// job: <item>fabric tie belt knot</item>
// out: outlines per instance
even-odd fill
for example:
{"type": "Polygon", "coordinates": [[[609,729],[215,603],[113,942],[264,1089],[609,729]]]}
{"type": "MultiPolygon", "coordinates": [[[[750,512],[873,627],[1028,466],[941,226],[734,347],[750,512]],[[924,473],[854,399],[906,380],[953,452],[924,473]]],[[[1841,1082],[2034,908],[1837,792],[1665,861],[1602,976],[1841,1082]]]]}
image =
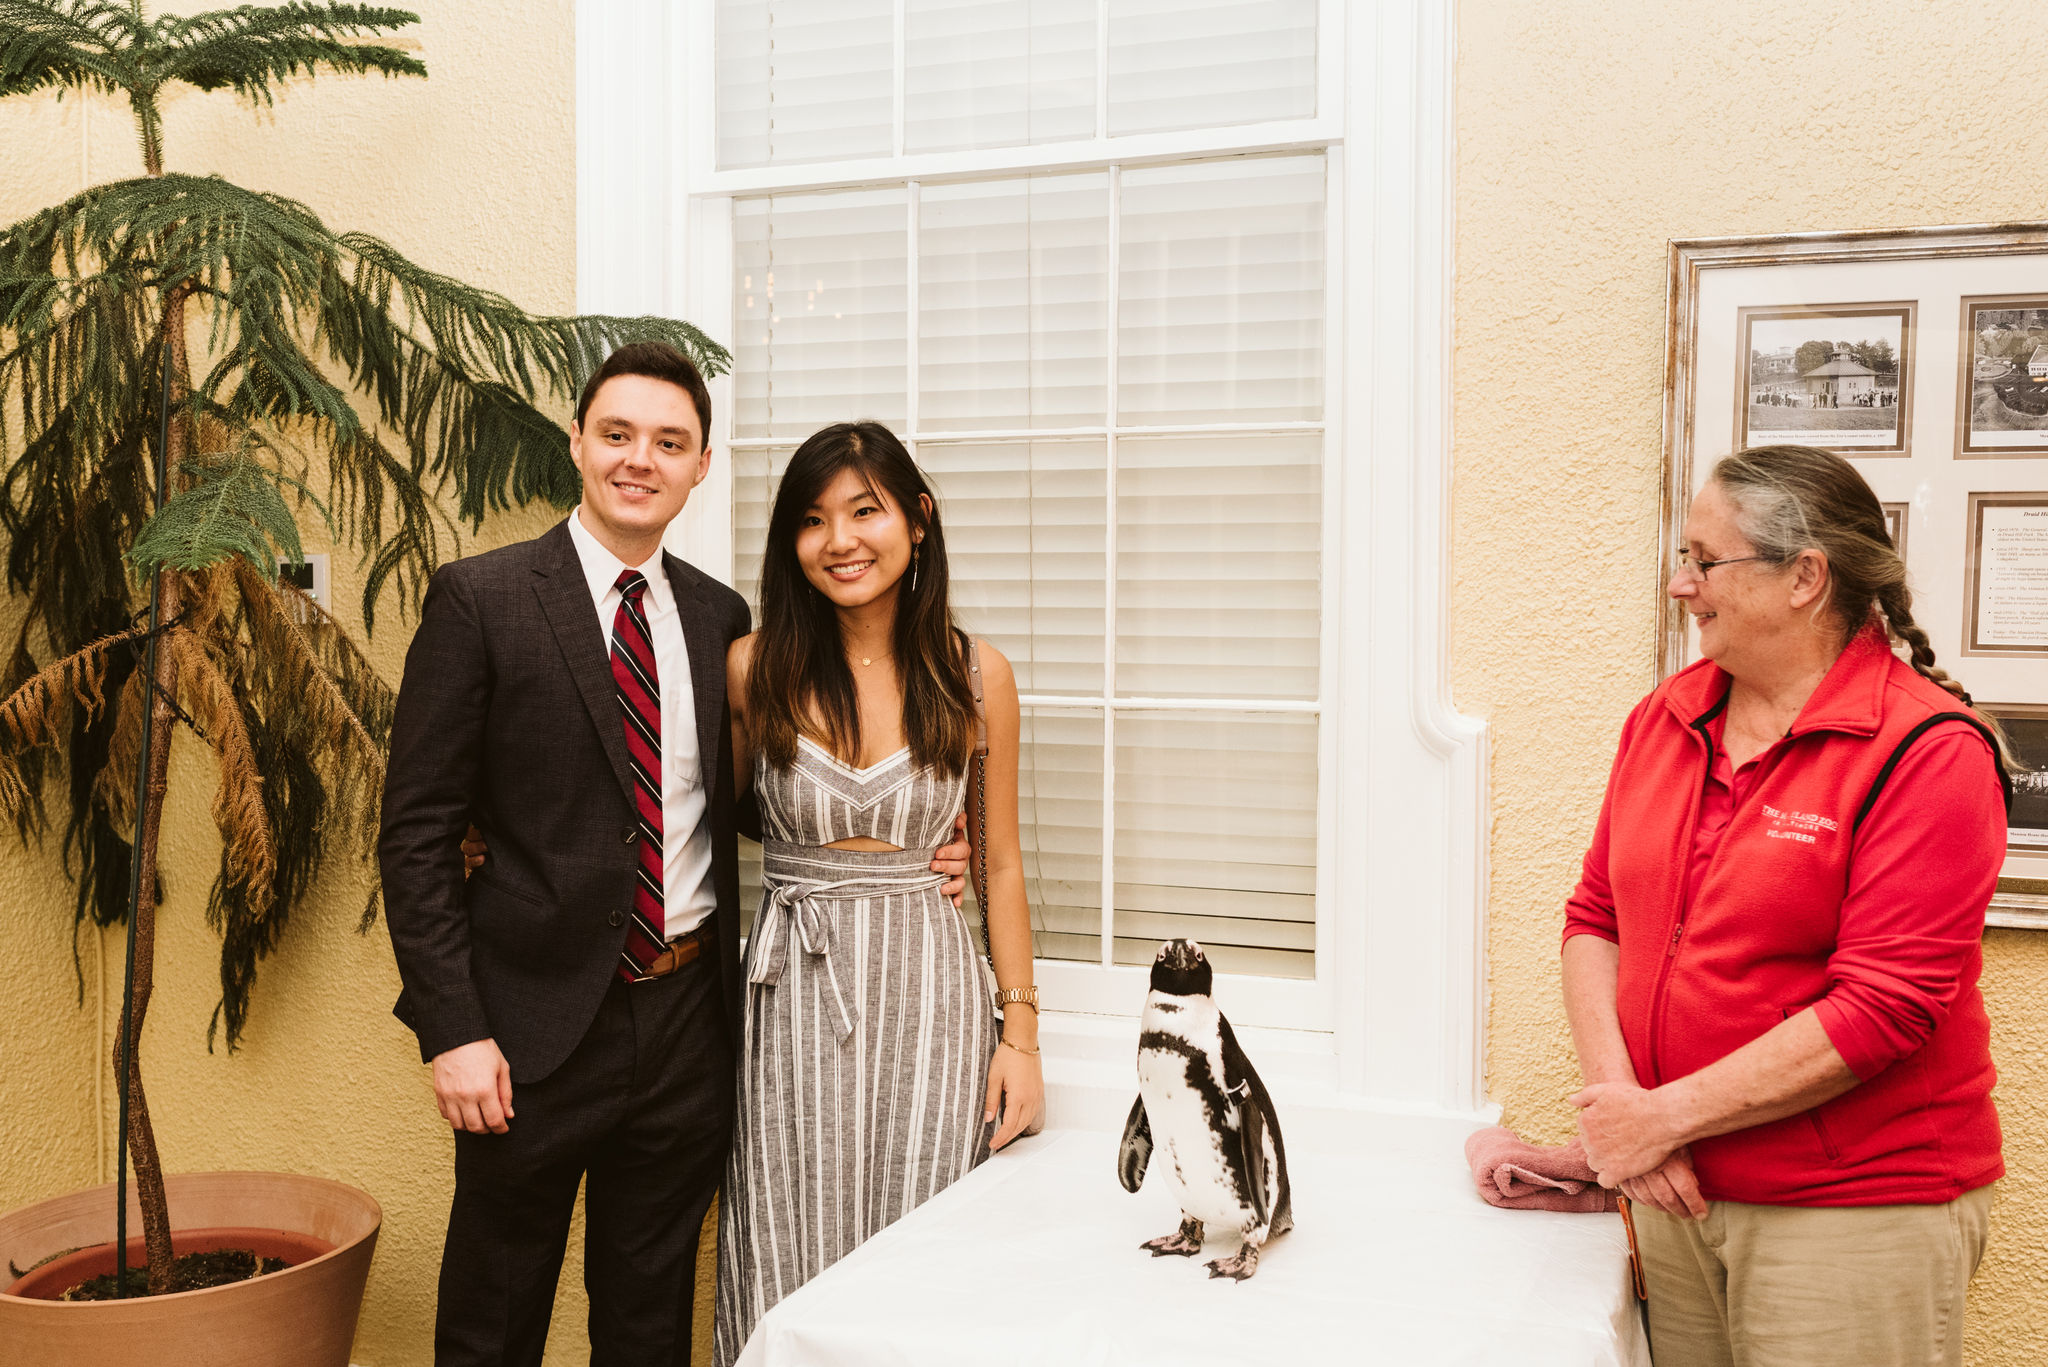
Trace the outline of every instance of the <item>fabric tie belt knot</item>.
{"type": "Polygon", "coordinates": [[[788,963],[792,938],[813,969],[822,970],[839,1040],[850,1037],[859,1011],[848,1003],[833,957],[839,904],[914,893],[943,885],[944,877],[928,868],[934,851],[850,851],[769,840],[764,842],[764,880],[768,893],[749,948],[750,983],[778,987],[788,963]]]}

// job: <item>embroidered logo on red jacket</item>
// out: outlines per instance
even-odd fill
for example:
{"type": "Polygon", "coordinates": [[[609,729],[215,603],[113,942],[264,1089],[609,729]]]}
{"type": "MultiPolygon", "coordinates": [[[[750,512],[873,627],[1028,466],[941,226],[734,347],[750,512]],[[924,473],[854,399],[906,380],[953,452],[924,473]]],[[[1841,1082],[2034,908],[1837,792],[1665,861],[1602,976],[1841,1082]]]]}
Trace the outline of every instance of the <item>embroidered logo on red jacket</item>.
{"type": "Polygon", "coordinates": [[[1816,814],[1778,809],[1766,803],[1761,805],[1763,813],[1770,823],[1765,835],[1770,838],[1792,840],[1811,845],[1818,845],[1820,836],[1837,832],[1839,828],[1838,821],[1816,814]]]}

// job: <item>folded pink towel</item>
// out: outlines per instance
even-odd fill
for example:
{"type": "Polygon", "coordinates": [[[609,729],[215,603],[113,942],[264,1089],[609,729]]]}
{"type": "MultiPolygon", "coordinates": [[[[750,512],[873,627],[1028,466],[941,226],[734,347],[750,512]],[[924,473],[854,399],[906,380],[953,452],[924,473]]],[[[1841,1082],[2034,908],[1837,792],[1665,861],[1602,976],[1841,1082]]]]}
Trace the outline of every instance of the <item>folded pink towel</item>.
{"type": "Polygon", "coordinates": [[[1502,1126],[1474,1132],[1464,1146],[1479,1194],[1488,1204],[1505,1209],[1527,1209],[1579,1213],[1617,1210],[1617,1192],[1599,1186],[1594,1171],[1588,1166],[1581,1143],[1576,1140],[1561,1146],[1530,1145],[1502,1126]]]}

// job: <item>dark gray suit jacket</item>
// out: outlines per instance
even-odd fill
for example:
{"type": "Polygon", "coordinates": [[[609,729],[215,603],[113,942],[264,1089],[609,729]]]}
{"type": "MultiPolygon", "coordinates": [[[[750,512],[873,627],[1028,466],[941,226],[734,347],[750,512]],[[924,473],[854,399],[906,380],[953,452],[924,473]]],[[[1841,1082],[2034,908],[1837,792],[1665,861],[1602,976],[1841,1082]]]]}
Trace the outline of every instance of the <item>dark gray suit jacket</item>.
{"type": "MultiPolygon", "coordinates": [[[[404,989],[394,1011],[418,1036],[423,1060],[475,1039],[495,1038],[517,1082],[537,1081],[554,1071],[581,1040],[614,978],[633,892],[637,851],[627,752],[606,642],[565,520],[540,538],[447,564],[431,580],[397,700],[379,848],[388,924],[404,989]],[[486,863],[465,884],[459,842],[473,819],[490,847],[486,863]]],[[[740,1002],[739,911],[730,720],[725,698],[726,646],[751,628],[741,596],[674,556],[664,556],[689,656],[712,834],[719,976],[735,1040],[740,1002]]]]}

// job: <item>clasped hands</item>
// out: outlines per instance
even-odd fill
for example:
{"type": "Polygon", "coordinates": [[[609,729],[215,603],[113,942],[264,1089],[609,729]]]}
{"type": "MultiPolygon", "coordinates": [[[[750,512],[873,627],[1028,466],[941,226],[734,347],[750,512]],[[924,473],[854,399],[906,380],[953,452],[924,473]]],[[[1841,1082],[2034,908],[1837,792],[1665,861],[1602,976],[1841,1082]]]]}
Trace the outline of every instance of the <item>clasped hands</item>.
{"type": "Polygon", "coordinates": [[[1589,1085],[1568,1098],[1578,1110],[1578,1128],[1587,1161],[1604,1187],[1617,1188],[1632,1200],[1680,1218],[1704,1218],[1708,1210],[1694,1174],[1686,1134],[1668,1089],[1645,1089],[1633,1082],[1602,1082],[1589,1085]]]}

